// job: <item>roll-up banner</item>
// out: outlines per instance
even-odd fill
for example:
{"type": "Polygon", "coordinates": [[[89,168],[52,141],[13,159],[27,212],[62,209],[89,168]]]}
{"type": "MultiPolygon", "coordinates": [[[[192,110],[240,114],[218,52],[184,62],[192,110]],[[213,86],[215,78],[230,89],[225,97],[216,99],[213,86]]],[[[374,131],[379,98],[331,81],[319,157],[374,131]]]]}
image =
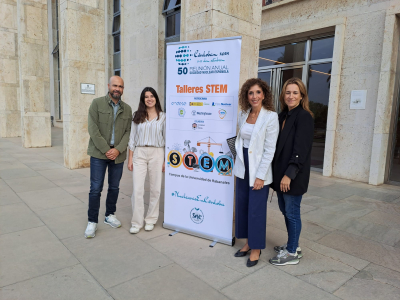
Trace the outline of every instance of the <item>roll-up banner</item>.
{"type": "Polygon", "coordinates": [[[234,192],[233,158],[226,140],[236,135],[241,48],[241,37],[172,43],[167,44],[166,97],[166,152],[165,189],[164,227],[222,243],[232,245],[232,235],[234,192]]]}

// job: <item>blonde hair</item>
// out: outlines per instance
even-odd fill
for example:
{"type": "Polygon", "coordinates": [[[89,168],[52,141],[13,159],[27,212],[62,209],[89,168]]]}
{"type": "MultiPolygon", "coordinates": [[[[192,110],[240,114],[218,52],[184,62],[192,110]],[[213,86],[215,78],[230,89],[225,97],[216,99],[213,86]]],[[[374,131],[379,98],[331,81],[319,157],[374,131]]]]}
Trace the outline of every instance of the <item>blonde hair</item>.
{"type": "Polygon", "coordinates": [[[280,100],[281,109],[283,110],[287,109],[287,106],[284,100],[285,95],[287,86],[291,84],[296,84],[298,87],[302,97],[300,104],[304,110],[305,110],[310,113],[311,116],[314,117],[314,115],[310,109],[309,106],[309,100],[306,88],[302,80],[296,77],[293,77],[285,82],[282,88],[282,91],[280,95],[279,102],[280,100]]]}

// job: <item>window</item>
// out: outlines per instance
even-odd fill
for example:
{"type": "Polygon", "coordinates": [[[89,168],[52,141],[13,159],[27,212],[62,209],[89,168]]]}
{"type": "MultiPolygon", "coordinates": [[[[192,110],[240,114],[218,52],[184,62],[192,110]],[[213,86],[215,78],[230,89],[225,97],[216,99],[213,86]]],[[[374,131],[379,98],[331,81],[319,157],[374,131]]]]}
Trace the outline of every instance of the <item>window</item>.
{"type": "Polygon", "coordinates": [[[52,53],[52,57],[53,62],[52,67],[53,78],[54,94],[54,101],[52,106],[54,107],[54,111],[52,111],[52,119],[53,117],[57,120],[61,120],[62,118],[61,96],[60,93],[60,71],[59,48],[59,33],[58,20],[59,22],[58,13],[58,0],[51,0],[52,26],[52,31],[49,33],[53,35],[51,39],[53,43],[52,45],[53,49],[51,55],[52,53]]]}
{"type": "Polygon", "coordinates": [[[112,31],[113,41],[113,74],[116,75],[120,76],[121,74],[121,19],[121,5],[120,0],[114,0],[113,15],[112,31]]]}
{"type": "MultiPolygon", "coordinates": [[[[164,0],[163,11],[165,18],[165,38],[164,57],[166,57],[166,51],[167,47],[166,44],[172,42],[179,42],[180,40],[181,18],[181,14],[180,10],[181,6],[181,0],[164,0]]],[[[166,91],[166,71],[164,77],[164,94],[166,91]]],[[[166,60],[164,59],[165,71],[166,69],[166,60]]],[[[165,105],[165,98],[164,103],[165,105]]],[[[166,105],[163,106],[166,107],[166,105]]]]}
{"type": "Polygon", "coordinates": [[[169,14],[174,12],[175,11],[180,10],[181,2],[181,0],[165,0],[164,2],[163,9],[163,13],[165,14],[169,14]]]}
{"type": "Polygon", "coordinates": [[[309,97],[311,111],[314,113],[314,138],[312,151],[311,164],[314,168],[322,169],[323,165],[325,142],[327,117],[331,76],[334,36],[324,36],[285,44],[280,46],[263,49],[259,51],[259,71],[258,76],[270,85],[274,96],[275,106],[278,112],[280,111],[279,98],[283,84],[289,79],[293,77],[298,77],[304,82],[307,88],[309,97]]]}

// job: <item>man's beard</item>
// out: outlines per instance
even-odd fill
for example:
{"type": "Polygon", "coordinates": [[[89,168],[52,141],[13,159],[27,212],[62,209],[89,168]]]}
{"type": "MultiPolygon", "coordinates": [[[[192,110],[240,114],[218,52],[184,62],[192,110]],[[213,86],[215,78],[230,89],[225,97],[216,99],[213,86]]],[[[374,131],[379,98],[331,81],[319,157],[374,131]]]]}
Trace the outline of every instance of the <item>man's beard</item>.
{"type": "Polygon", "coordinates": [[[117,100],[120,100],[121,98],[121,94],[117,92],[113,92],[112,94],[110,91],[110,93],[112,97],[113,98],[117,100]]]}

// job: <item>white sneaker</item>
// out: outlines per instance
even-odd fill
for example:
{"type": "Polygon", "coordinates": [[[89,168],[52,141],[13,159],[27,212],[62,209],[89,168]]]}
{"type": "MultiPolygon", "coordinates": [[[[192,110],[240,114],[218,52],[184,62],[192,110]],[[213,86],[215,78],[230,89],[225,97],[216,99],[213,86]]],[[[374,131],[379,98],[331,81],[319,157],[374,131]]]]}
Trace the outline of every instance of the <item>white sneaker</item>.
{"type": "Polygon", "coordinates": [[[146,224],[145,227],[145,231],[152,231],[154,228],[154,224],[146,224]]]}
{"type": "Polygon", "coordinates": [[[104,223],[109,225],[114,228],[122,227],[121,226],[121,222],[117,219],[115,215],[111,214],[110,215],[106,217],[104,223]]]}
{"type": "Polygon", "coordinates": [[[135,234],[139,232],[140,230],[140,228],[134,225],[129,229],[131,230],[129,230],[131,234],[135,234]]]}
{"type": "Polygon", "coordinates": [[[84,236],[86,237],[84,238],[91,238],[95,237],[95,233],[97,229],[97,223],[92,222],[88,222],[87,228],[86,228],[84,236]]]}

